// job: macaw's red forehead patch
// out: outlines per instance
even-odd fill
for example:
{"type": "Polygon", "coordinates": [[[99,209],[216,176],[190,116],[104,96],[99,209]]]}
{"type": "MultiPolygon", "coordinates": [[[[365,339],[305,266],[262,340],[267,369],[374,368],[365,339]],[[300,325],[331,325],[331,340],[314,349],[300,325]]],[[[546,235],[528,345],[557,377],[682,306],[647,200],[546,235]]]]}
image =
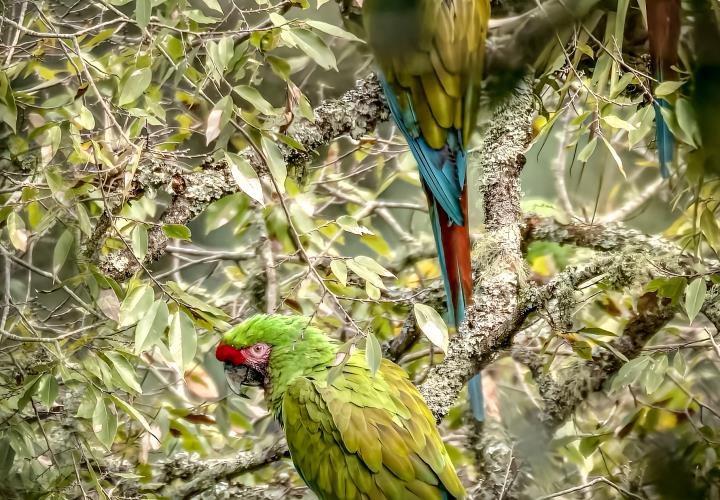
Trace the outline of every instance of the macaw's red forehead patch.
{"type": "Polygon", "coordinates": [[[246,357],[242,351],[222,342],[216,347],[216,359],[221,362],[226,362],[230,363],[234,365],[238,365],[242,364],[246,361],[246,357]]]}

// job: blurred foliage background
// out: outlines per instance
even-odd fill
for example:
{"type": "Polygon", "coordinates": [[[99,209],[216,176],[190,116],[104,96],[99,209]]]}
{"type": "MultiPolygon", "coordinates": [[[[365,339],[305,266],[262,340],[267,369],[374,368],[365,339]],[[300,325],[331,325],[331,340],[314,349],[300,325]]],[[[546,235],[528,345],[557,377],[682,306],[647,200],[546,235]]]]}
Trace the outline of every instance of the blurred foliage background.
{"type": "MultiPolygon", "coordinates": [[[[383,343],[414,322],[417,304],[443,310],[442,287],[417,169],[403,140],[388,122],[355,137],[334,137],[302,162],[286,163],[289,151],[304,148],[294,133],[317,118],[312,110],[326,99],[339,97],[372,72],[372,61],[361,40],[360,0],[87,0],[5,1],[0,26],[0,271],[0,494],[5,498],[181,498],[176,492],[215,461],[273,445],[282,435],[257,392],[249,401],[230,393],[212,351],[222,331],[254,312],[304,313],[345,341],[370,331],[383,343]]],[[[532,66],[538,113],[523,175],[523,210],[564,221],[624,225],[675,241],[693,263],[693,274],[668,273],[619,291],[598,281],[578,291],[570,324],[562,328],[538,313],[522,329],[549,372],[568,370],[619,335],[649,290],[678,304],[678,315],[560,427],[547,428],[541,420],[537,388],[529,370],[505,355],[491,368],[491,416],[513,446],[511,463],[494,464],[514,478],[516,497],[537,498],[586,484],[564,498],[715,498],[720,495],[717,331],[698,310],[712,296],[720,238],[716,180],[703,145],[703,104],[697,97],[697,2],[686,2],[677,80],[658,86],[649,75],[645,0],[559,2],[554,5],[517,0],[496,2],[490,48],[513,68],[490,64],[488,85],[511,91],[512,71],[532,66]],[[661,96],[674,105],[667,117],[678,148],[670,179],[660,178],[654,143],[653,99],[661,96]],[[558,5],[574,11],[578,18],[551,17],[558,5]]],[[[229,477],[222,475],[187,495],[222,499],[240,491],[269,498],[310,497],[287,458],[229,477]]],[[[464,483],[481,497],[481,476],[462,397],[440,428],[464,483]]],[[[545,240],[528,246],[526,260],[529,282],[545,283],[570,266],[590,261],[595,251],[545,240]]],[[[421,337],[398,361],[418,383],[444,354],[421,337]]],[[[483,234],[480,197],[474,194],[473,228],[479,240],[483,234]]],[[[707,2],[704,21],[717,18],[717,2],[707,2]]],[[[484,117],[487,122],[503,97],[488,100],[484,117]]],[[[471,169],[471,184],[480,185],[484,173],[471,169]]]]}

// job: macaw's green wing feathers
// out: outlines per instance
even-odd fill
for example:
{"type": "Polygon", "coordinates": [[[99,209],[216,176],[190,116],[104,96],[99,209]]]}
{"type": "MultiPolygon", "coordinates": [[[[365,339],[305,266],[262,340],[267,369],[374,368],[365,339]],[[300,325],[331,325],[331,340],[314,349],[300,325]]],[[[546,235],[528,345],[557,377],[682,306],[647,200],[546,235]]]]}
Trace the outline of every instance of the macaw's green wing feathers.
{"type": "Polygon", "coordinates": [[[464,491],[435,427],[433,418],[417,391],[400,367],[384,360],[375,377],[371,377],[362,353],[355,353],[345,366],[342,374],[328,385],[324,376],[297,378],[288,388],[284,396],[281,416],[293,460],[301,476],[321,499],[346,500],[366,498],[376,500],[437,499],[464,498],[464,491]]]}
{"type": "Polygon", "coordinates": [[[397,96],[405,125],[414,137],[423,136],[431,148],[441,149],[445,146],[448,130],[452,128],[463,131],[463,143],[467,143],[474,126],[478,103],[478,90],[482,76],[482,66],[487,26],[490,14],[487,0],[416,1],[400,0],[366,0],[364,7],[367,36],[385,79],[397,96]]]}

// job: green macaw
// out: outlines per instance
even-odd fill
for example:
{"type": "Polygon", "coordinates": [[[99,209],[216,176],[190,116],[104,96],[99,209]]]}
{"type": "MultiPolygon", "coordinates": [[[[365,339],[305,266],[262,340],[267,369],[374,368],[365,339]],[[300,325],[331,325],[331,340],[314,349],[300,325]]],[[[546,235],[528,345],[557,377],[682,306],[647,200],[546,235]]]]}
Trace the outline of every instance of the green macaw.
{"type": "Polygon", "coordinates": [[[384,358],[373,377],[361,349],[347,356],[338,352],[339,344],[319,329],[310,325],[310,318],[299,316],[256,315],[231,329],[223,337],[216,350],[216,358],[224,363],[229,384],[237,391],[242,386],[262,386],[269,407],[284,429],[292,459],[301,477],[321,500],[441,500],[465,498],[465,492],[436,428],[434,418],[417,390],[400,367],[384,358]],[[341,372],[330,381],[328,377],[331,367],[341,365],[341,372]]]}
{"type": "MultiPolygon", "coordinates": [[[[470,138],[476,127],[490,9],[489,0],[363,0],[364,26],[368,43],[376,58],[379,76],[395,123],[403,134],[418,165],[422,185],[426,195],[447,297],[449,324],[454,327],[459,325],[472,298],[471,244],[469,230],[466,156],[470,138]]],[[[471,408],[476,419],[482,422],[484,414],[481,381],[479,375],[472,378],[468,385],[471,408]]]]}

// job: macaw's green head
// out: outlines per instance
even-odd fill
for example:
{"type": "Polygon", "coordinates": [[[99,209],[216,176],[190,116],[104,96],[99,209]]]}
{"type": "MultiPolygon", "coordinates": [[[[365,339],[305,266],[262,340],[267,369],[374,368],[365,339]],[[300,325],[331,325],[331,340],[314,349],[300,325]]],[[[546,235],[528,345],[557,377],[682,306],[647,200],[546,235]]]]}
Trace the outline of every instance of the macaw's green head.
{"type": "Polygon", "coordinates": [[[225,333],[216,350],[216,358],[225,365],[226,376],[233,391],[242,395],[242,386],[262,386],[270,399],[281,398],[287,386],[296,376],[305,376],[315,372],[324,371],[334,360],[336,345],[320,330],[310,325],[310,319],[302,316],[256,315],[244,321],[225,333]]]}

